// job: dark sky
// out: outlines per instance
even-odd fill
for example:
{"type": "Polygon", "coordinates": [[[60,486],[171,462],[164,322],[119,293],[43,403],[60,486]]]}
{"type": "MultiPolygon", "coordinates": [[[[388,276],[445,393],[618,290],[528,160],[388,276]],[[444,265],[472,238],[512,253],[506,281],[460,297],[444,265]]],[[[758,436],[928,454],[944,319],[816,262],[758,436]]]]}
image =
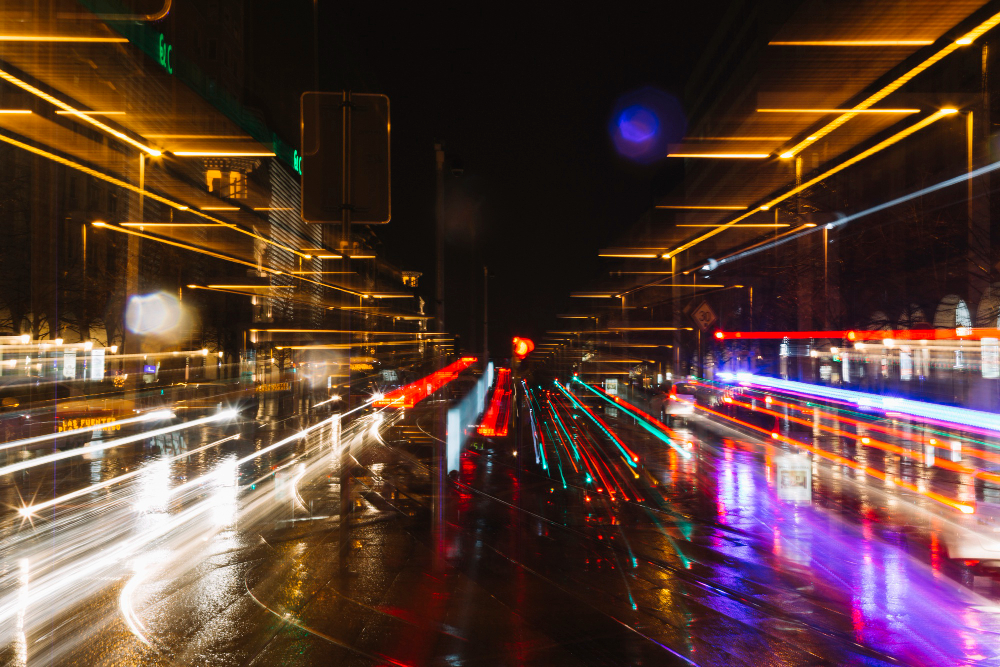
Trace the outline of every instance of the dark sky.
{"type": "MultiPolygon", "coordinates": [[[[450,223],[447,310],[450,330],[461,333],[465,345],[478,350],[482,334],[470,332],[474,321],[481,322],[482,264],[490,266],[490,342],[494,356],[508,356],[507,340],[514,335],[542,336],[554,314],[573,307],[567,295],[600,269],[597,251],[635,222],[671,178],[668,166],[636,167],[617,157],[608,138],[607,123],[618,96],[648,84],[678,95],[727,3],[722,0],[700,2],[608,3],[599,13],[566,3],[517,7],[506,2],[486,10],[481,2],[448,7],[419,3],[361,3],[319,0],[320,89],[386,93],[392,104],[393,221],[377,231],[390,261],[403,268],[424,271],[420,289],[433,315],[434,237],[434,144],[442,141],[449,159],[460,161],[465,173],[449,182],[450,223]]],[[[250,18],[258,97],[274,125],[292,140],[297,130],[299,89],[311,86],[313,75],[311,2],[257,2],[250,18]]]]}

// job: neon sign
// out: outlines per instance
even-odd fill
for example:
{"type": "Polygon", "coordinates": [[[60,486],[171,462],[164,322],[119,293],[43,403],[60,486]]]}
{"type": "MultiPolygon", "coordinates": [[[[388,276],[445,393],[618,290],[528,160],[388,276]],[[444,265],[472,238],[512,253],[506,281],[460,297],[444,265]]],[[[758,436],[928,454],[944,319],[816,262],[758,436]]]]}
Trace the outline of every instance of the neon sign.
{"type": "Polygon", "coordinates": [[[166,42],[163,34],[160,33],[158,43],[158,57],[159,63],[169,74],[173,74],[172,57],[172,45],[166,42]]]}

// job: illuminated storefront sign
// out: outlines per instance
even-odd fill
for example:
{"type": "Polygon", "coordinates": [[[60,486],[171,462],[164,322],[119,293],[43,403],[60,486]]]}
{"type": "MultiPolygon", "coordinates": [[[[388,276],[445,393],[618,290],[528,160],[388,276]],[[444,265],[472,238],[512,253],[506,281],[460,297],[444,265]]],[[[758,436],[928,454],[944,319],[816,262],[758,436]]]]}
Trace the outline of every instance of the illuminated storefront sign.
{"type": "Polygon", "coordinates": [[[290,382],[279,382],[277,383],[270,383],[260,384],[255,387],[255,391],[258,393],[264,393],[280,391],[288,391],[291,389],[290,382]]]}
{"type": "Polygon", "coordinates": [[[61,432],[84,428],[93,427],[105,431],[116,431],[121,429],[121,424],[116,424],[105,426],[101,425],[109,424],[118,420],[116,416],[106,416],[104,417],[98,417],[67,419],[61,419],[58,423],[57,432],[61,432]]]}

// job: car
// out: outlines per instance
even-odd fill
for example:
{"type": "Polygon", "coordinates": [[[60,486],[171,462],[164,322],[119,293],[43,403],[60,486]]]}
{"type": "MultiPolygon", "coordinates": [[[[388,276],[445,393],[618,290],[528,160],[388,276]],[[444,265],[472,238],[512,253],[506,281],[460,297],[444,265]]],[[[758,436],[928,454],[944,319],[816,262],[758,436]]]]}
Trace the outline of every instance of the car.
{"type": "Polygon", "coordinates": [[[650,400],[650,407],[654,415],[658,413],[661,421],[666,422],[671,421],[675,418],[685,418],[694,414],[696,399],[696,389],[693,385],[683,382],[679,382],[670,385],[670,387],[660,392],[650,400]]]}

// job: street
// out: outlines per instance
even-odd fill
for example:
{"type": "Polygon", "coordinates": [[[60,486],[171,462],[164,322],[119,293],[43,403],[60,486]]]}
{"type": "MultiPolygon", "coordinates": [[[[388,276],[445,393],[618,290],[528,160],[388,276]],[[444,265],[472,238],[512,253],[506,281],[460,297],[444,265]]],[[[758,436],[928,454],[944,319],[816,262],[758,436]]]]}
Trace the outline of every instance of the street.
{"type": "Polygon", "coordinates": [[[992,637],[1000,630],[1000,597],[990,576],[963,580],[962,564],[947,558],[947,543],[962,515],[942,512],[917,494],[903,494],[849,468],[814,456],[811,501],[790,504],[776,496],[774,460],[791,448],[714,414],[697,414],[670,430],[670,447],[622,409],[620,413],[573,382],[566,393],[535,388],[536,404],[561,420],[529,415],[525,392],[507,437],[472,440],[456,476],[445,481],[443,523],[435,522],[434,449],[440,406],[430,401],[410,411],[364,408],[345,426],[338,445],[328,406],[310,407],[264,424],[242,418],[190,429],[178,450],[155,452],[136,445],[4,477],[5,505],[39,490],[54,497],[119,476],[128,478],[29,514],[7,511],[4,521],[4,663],[14,665],[45,659],[62,664],[310,664],[332,660],[349,664],[953,664],[996,660],[992,637]],[[349,450],[347,515],[341,515],[341,454],[349,450]],[[640,461],[632,468],[614,443],[617,437],[640,461]],[[573,438],[548,440],[546,430],[557,428],[573,438]],[[533,436],[532,418],[538,420],[541,452],[533,436]]]}

